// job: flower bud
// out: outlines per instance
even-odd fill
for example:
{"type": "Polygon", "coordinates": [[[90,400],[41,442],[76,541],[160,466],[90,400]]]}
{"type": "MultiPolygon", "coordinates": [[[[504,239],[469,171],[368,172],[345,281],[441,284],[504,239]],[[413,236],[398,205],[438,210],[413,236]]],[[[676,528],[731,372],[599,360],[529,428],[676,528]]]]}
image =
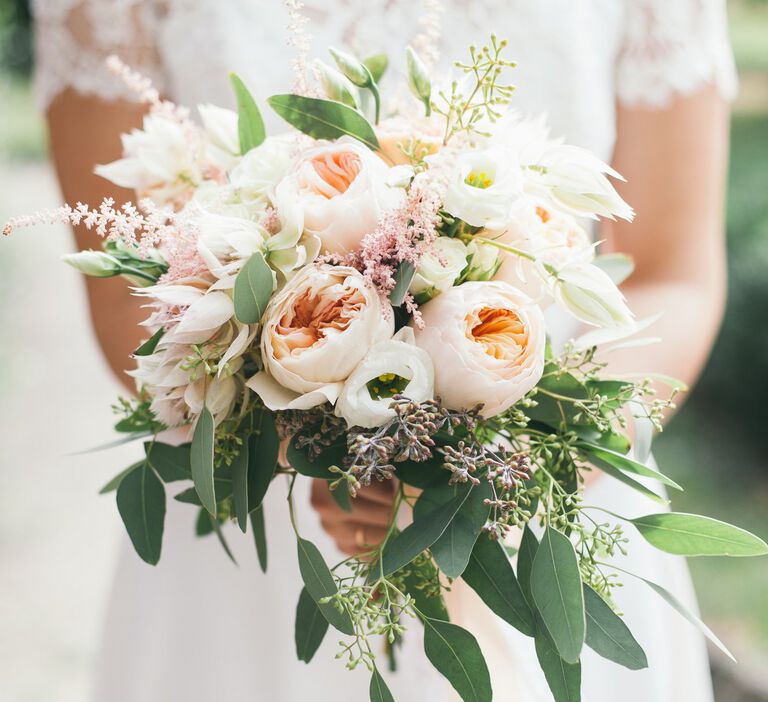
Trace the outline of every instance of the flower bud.
{"type": "Polygon", "coordinates": [[[492,279],[498,270],[502,262],[503,256],[499,249],[491,245],[479,243],[476,241],[471,241],[467,246],[469,266],[466,275],[466,280],[483,281],[487,281],[492,279]]]}
{"type": "Polygon", "coordinates": [[[345,104],[356,109],[358,106],[355,87],[348,78],[325,63],[318,59],[315,63],[324,90],[327,96],[331,99],[345,104]]]}
{"type": "Polygon", "coordinates": [[[89,276],[103,278],[119,275],[121,271],[121,264],[116,258],[102,251],[88,250],[72,254],[67,254],[62,257],[63,261],[75,268],[82,273],[89,276]]]}
{"type": "Polygon", "coordinates": [[[328,49],[342,74],[354,85],[361,88],[368,88],[373,82],[371,74],[367,67],[360,61],[350,54],[331,47],[328,49]]]}
{"type": "Polygon", "coordinates": [[[428,300],[436,295],[449,289],[459,277],[466,266],[467,256],[466,246],[458,239],[447,237],[440,237],[435,241],[433,250],[423,255],[409,289],[421,302],[428,300]]]}
{"type": "Polygon", "coordinates": [[[427,115],[431,113],[431,81],[426,67],[413,49],[409,46],[407,49],[407,70],[408,84],[413,94],[421,101],[425,104],[427,115]]]}

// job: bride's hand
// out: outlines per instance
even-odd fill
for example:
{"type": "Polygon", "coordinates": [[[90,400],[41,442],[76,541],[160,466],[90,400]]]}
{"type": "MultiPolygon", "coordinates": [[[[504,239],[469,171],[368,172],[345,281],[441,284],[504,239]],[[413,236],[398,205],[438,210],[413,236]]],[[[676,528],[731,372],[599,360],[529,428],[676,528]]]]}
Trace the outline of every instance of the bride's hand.
{"type": "Polygon", "coordinates": [[[352,511],[348,512],[340,508],[331,494],[326,480],[315,480],[312,487],[312,505],[319,514],[323,528],[334,540],[339,550],[348,555],[358,555],[367,551],[379,544],[385,536],[391,513],[395,492],[394,481],[375,482],[370,486],[359,489],[358,496],[351,500],[352,511]]]}

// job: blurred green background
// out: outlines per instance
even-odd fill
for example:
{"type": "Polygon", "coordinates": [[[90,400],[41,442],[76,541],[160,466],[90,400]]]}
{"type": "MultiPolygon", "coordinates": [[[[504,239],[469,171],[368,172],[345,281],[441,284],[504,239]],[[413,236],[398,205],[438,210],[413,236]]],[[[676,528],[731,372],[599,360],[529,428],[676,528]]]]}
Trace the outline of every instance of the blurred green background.
{"type": "MultiPolygon", "coordinates": [[[[768,458],[763,444],[768,418],[768,0],[732,0],[729,4],[732,37],[740,75],[741,91],[734,107],[727,219],[729,266],[729,298],[724,324],[706,371],[683,408],[656,443],[656,456],[666,472],[686,486],[686,492],[673,498],[676,510],[699,512],[732,521],[765,536],[768,532],[768,458]]],[[[705,618],[736,652],[742,663],[737,669],[715,657],[718,702],[744,702],[768,699],[768,568],[763,560],[749,559],[727,561],[692,559],[691,564],[705,618]]],[[[30,18],[26,0],[0,0],[0,164],[27,163],[45,160],[45,131],[32,97],[30,83],[31,59],[30,18]]],[[[0,256],[0,271],[7,263],[0,256]]]]}

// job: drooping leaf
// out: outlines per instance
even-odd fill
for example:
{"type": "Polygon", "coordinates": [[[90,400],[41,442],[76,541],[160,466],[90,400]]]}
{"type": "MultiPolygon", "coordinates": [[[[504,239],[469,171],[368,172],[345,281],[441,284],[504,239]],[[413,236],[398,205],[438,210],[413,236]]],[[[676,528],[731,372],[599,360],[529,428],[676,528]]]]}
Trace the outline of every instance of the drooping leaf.
{"type": "Polygon", "coordinates": [[[253,97],[241,79],[235,73],[230,73],[230,78],[236,97],[238,108],[238,130],[241,154],[244,154],[263,143],[266,133],[262,117],[253,97]]]}
{"type": "Polygon", "coordinates": [[[273,291],[274,283],[273,273],[261,252],[257,251],[251,255],[236,277],[234,286],[233,299],[235,314],[238,320],[244,324],[256,324],[260,322],[273,291]]]}
{"type": "Polygon", "coordinates": [[[165,328],[161,327],[146,341],[139,346],[133,353],[133,355],[142,357],[151,355],[154,351],[165,332],[165,328]]]}
{"type": "Polygon", "coordinates": [[[152,565],[156,565],[160,558],[166,506],[164,485],[145,461],[141,462],[135,469],[124,476],[118,487],[116,496],[118,509],[132,543],[139,556],[146,562],[152,565]]]}
{"type": "Polygon", "coordinates": [[[141,460],[133,464],[122,471],[115,476],[99,490],[99,494],[107,494],[117,489],[125,476],[141,465],[145,461],[141,460]]]}
{"type": "Polygon", "coordinates": [[[202,506],[198,512],[198,514],[195,525],[195,532],[197,537],[203,537],[213,533],[214,529],[210,514],[202,506]]]}
{"type": "Polygon", "coordinates": [[[305,587],[301,591],[296,610],[295,631],[295,641],[297,657],[301,661],[309,663],[320,646],[329,626],[328,622],[305,587]]]}
{"type": "Polygon", "coordinates": [[[264,507],[263,504],[250,512],[250,520],[258,559],[262,572],[266,572],[267,569],[268,555],[264,514],[264,507]]]}
{"type": "Polygon", "coordinates": [[[569,663],[561,658],[544,624],[539,617],[536,628],[535,647],[537,658],[544,674],[555,702],[580,702],[581,670],[581,662],[569,663]]]}
{"type": "Polygon", "coordinates": [[[288,463],[299,473],[308,477],[329,480],[338,479],[339,475],[328,471],[331,466],[342,466],[344,458],[347,454],[346,443],[340,443],[332,445],[326,449],[314,459],[310,459],[305,451],[296,447],[294,441],[290,441],[287,450],[288,463]]]}
{"type": "Polygon", "coordinates": [[[502,545],[496,541],[481,535],[473,548],[469,564],[462,575],[463,580],[476,592],[487,606],[498,616],[528,636],[534,636],[534,615],[522,591],[502,545]]]}
{"type": "Polygon", "coordinates": [[[648,542],[660,550],[677,555],[692,556],[756,556],[768,554],[768,544],[758,537],[745,530],[709,517],[691,514],[669,512],[643,516],[630,520],[648,542]]]}
{"type": "Polygon", "coordinates": [[[531,574],[535,557],[539,544],[537,538],[527,524],[523,531],[523,535],[518,553],[517,566],[517,576],[520,587],[525,597],[531,608],[535,608],[535,602],[532,595],[531,588],[531,574]]]}
{"type": "Polygon", "coordinates": [[[193,483],[201,503],[211,515],[216,516],[216,498],[213,473],[214,469],[214,435],[215,427],[213,417],[207,407],[203,406],[194,431],[191,449],[191,471],[193,483]]]}
{"type": "Polygon", "coordinates": [[[235,565],[238,565],[233,553],[232,552],[225,537],[220,523],[218,519],[209,514],[209,516],[214,531],[220,544],[228,557],[235,565]]]}
{"type": "Polygon", "coordinates": [[[379,83],[385,72],[389,64],[389,60],[387,55],[383,53],[376,54],[363,59],[362,63],[367,67],[370,72],[374,82],[379,83]]]}
{"type": "Polygon", "coordinates": [[[329,491],[337,505],[345,512],[351,512],[353,508],[352,506],[351,497],[346,483],[341,483],[334,489],[329,491]]]}
{"type": "Polygon", "coordinates": [[[618,469],[633,474],[653,478],[664,484],[677,490],[683,490],[678,484],[666,476],[652,468],[643,464],[633,460],[622,454],[609,450],[597,445],[585,442],[580,442],[576,445],[588,454],[596,457],[618,469]]]}
{"type": "Polygon", "coordinates": [[[378,140],[370,123],[356,110],[339,102],[290,94],[270,96],[268,102],[275,112],[291,125],[313,138],[335,140],[343,136],[350,136],[357,139],[374,151],[380,148],[378,140]]]}
{"type": "Polygon", "coordinates": [[[607,475],[621,482],[654,501],[660,504],[667,505],[669,501],[645,486],[625,473],[599,458],[592,456],[589,461],[597,468],[598,468],[607,475]]]}
{"type": "Polygon", "coordinates": [[[159,475],[164,482],[171,482],[191,479],[191,473],[190,444],[175,446],[156,441],[151,442],[145,442],[146,459],[159,475]]]}
{"type": "Polygon", "coordinates": [[[623,620],[611,608],[589,585],[583,584],[586,616],[586,644],[601,656],[632,670],[639,670],[648,666],[646,655],[623,620]]]}
{"type": "Polygon", "coordinates": [[[369,687],[369,692],[370,702],[394,702],[394,699],[390,691],[382,677],[376,668],[374,668],[369,687]]]}
{"type": "MultiPolygon", "coordinates": [[[[228,498],[233,494],[232,481],[230,478],[219,478],[217,475],[214,479],[214,489],[217,501],[220,502],[228,498]]],[[[196,489],[193,487],[186,489],[174,496],[175,500],[186,504],[190,504],[198,506],[203,506],[196,489]]]]}
{"type": "Polygon", "coordinates": [[[390,302],[394,308],[402,305],[409,288],[416,272],[415,266],[409,261],[404,260],[400,264],[394,276],[395,284],[390,293],[390,302]]]}
{"type": "Polygon", "coordinates": [[[244,441],[239,447],[237,454],[234,457],[231,464],[233,495],[233,501],[234,515],[242,532],[246,533],[249,508],[249,441],[244,441]]]}
{"type": "Polygon", "coordinates": [[[538,611],[560,655],[566,662],[576,663],[579,659],[585,638],[586,628],[583,593],[577,558],[573,545],[565,535],[551,527],[547,527],[536,553],[531,574],[531,592],[538,611]]]}
{"type": "Polygon", "coordinates": [[[448,622],[426,618],[424,622],[424,646],[425,654],[432,664],[451,684],[465,702],[489,702],[493,699],[489,672],[484,657],[474,636],[466,630],[448,622]]]}
{"type": "Polygon", "coordinates": [[[280,440],[274,422],[274,416],[269,412],[263,411],[259,419],[259,432],[251,435],[249,439],[248,497],[251,510],[262,503],[277,468],[280,440]]]}
{"type": "Polygon", "coordinates": [[[343,633],[350,635],[354,635],[354,627],[349,613],[345,611],[339,612],[332,602],[320,603],[321,599],[333,596],[337,591],[336,583],[320,552],[314,544],[307,540],[298,537],[297,544],[299,566],[303,581],[308,591],[329,623],[343,633]]]}

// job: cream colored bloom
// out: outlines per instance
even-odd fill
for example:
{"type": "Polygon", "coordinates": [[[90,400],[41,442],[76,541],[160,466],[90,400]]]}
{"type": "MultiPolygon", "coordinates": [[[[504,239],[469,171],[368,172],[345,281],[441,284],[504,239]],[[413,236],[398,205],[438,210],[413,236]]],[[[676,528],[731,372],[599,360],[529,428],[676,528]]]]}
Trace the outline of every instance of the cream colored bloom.
{"type": "Polygon", "coordinates": [[[324,251],[334,253],[347,253],[355,250],[364,236],[375,229],[382,214],[400,204],[405,196],[404,190],[387,185],[390,170],[384,162],[363,144],[351,138],[344,137],[335,142],[320,145],[303,153],[293,172],[281,181],[276,188],[275,197],[283,206],[297,205],[303,216],[304,232],[319,238],[324,251]]]}
{"type": "Polygon", "coordinates": [[[396,415],[391,406],[391,398],[397,391],[415,402],[423,402],[433,397],[434,381],[434,368],[428,353],[415,346],[413,331],[408,327],[403,327],[393,338],[374,345],[345,382],[335,408],[336,415],[344,418],[349,425],[370,428],[381,426],[396,415]],[[387,382],[405,383],[402,387],[387,388],[387,382]],[[368,389],[373,382],[374,390],[368,389]]]}
{"type": "Polygon", "coordinates": [[[240,159],[240,150],[238,126],[238,114],[234,111],[211,104],[198,105],[198,111],[202,121],[207,143],[210,161],[224,169],[228,170],[236,166],[240,159]]]}
{"type": "Polygon", "coordinates": [[[230,182],[241,202],[254,212],[262,211],[269,205],[273,189],[289,172],[292,161],[292,153],[295,147],[295,139],[291,134],[266,138],[262,144],[246,153],[240,162],[230,173],[230,182]]]}
{"type": "Polygon", "coordinates": [[[449,409],[461,409],[483,403],[482,416],[491,417],[502,412],[526,395],[538,382],[543,372],[545,345],[545,324],[542,312],[526,295],[505,282],[468,282],[452,288],[421,307],[425,327],[415,329],[416,344],[429,353],[435,367],[435,393],[449,409]]]}
{"type": "Polygon", "coordinates": [[[415,295],[425,293],[431,296],[443,292],[452,286],[466,266],[467,260],[467,247],[458,239],[447,237],[440,237],[435,240],[432,250],[422,256],[420,262],[409,289],[415,295]]]}
{"type": "Polygon", "coordinates": [[[265,312],[261,337],[261,350],[264,370],[249,380],[247,386],[256,392],[270,409],[306,409],[328,401],[335,402],[344,383],[373,345],[390,338],[394,327],[392,310],[383,308],[379,297],[357,270],[348,267],[324,265],[316,266],[310,265],[298,272],[273,298],[265,312]]]}

